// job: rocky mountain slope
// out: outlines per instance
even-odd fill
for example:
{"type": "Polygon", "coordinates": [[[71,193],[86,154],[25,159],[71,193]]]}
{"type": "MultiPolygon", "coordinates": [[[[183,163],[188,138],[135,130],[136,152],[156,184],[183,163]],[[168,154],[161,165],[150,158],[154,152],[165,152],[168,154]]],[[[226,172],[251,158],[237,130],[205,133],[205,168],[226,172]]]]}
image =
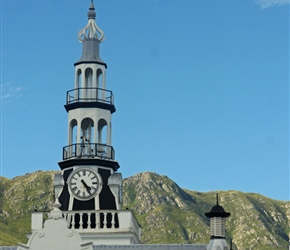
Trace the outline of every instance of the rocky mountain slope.
{"type": "MultiPolygon", "coordinates": [[[[196,243],[205,244],[209,242],[209,221],[204,215],[215,203],[215,192],[204,193],[182,189],[173,181],[166,177],[154,173],[144,172],[123,180],[123,208],[128,208],[133,210],[142,227],[142,242],[147,244],[154,243],[196,243]]],[[[258,194],[246,193],[235,191],[219,191],[220,203],[231,215],[227,222],[227,237],[233,239],[234,244],[240,250],[254,249],[259,250],[270,250],[287,249],[290,230],[290,202],[277,201],[258,194]]],[[[30,232],[30,212],[34,210],[50,210],[53,200],[53,190],[52,183],[54,172],[45,172],[40,171],[11,179],[0,177],[0,245],[14,245],[18,242],[26,242],[26,234],[30,232]]]]}
{"type": "Polygon", "coordinates": [[[14,245],[18,242],[27,242],[26,234],[30,232],[30,213],[36,209],[41,210],[48,210],[51,208],[53,197],[53,177],[56,172],[45,172],[39,171],[37,172],[16,177],[12,179],[7,179],[1,176],[0,178],[0,245],[14,245]]]}

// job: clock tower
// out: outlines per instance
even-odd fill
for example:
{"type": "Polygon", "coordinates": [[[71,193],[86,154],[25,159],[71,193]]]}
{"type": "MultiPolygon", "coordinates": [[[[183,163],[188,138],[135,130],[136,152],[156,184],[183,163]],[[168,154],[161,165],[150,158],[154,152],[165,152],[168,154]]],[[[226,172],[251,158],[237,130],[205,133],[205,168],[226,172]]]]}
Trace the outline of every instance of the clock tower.
{"type": "Polygon", "coordinates": [[[106,88],[106,73],[107,65],[100,57],[100,43],[104,41],[104,33],[95,22],[96,14],[93,1],[91,2],[88,13],[88,23],[78,34],[78,38],[82,45],[82,54],[79,60],[74,64],[75,68],[75,76],[74,85],[71,90],[67,91],[65,108],[68,114],[68,143],[63,149],[63,159],[58,163],[61,169],[61,174],[64,184],[58,198],[60,203],[60,207],[71,228],[79,230],[91,240],[96,238],[98,231],[109,233],[109,229],[121,229],[125,244],[140,243],[139,236],[140,230],[138,222],[137,225],[133,214],[131,214],[125,223],[134,224],[134,233],[126,236],[122,230],[122,216],[128,216],[127,211],[121,211],[122,178],[121,173],[115,172],[119,169],[119,165],[115,158],[115,152],[112,146],[112,125],[111,116],[116,110],[114,103],[114,97],[112,92],[106,88]]]}

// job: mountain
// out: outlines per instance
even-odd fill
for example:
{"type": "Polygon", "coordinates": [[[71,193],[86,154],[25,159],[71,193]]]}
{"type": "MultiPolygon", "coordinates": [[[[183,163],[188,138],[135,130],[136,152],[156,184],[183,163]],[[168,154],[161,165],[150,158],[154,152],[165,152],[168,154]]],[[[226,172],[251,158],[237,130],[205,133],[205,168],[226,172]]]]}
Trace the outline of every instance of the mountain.
{"type": "MultiPolygon", "coordinates": [[[[123,189],[124,189],[123,202],[123,206],[127,207],[135,211],[137,217],[143,228],[144,233],[142,239],[143,243],[207,243],[209,239],[209,220],[204,216],[204,212],[208,212],[215,203],[215,198],[216,192],[210,192],[204,193],[182,189],[175,183],[166,176],[162,176],[152,173],[141,173],[124,180],[123,189]]],[[[258,194],[252,194],[235,191],[219,191],[220,203],[227,212],[231,212],[231,215],[227,221],[227,234],[228,238],[232,238],[234,243],[238,246],[240,250],[247,249],[259,249],[263,250],[270,249],[286,249],[288,240],[290,212],[290,202],[285,202],[273,200],[258,194]]]]}
{"type": "Polygon", "coordinates": [[[38,171],[33,173],[9,179],[0,176],[0,245],[14,245],[20,242],[27,243],[26,233],[30,233],[30,220],[31,212],[35,210],[48,210],[51,208],[53,199],[53,177],[56,172],[51,171],[47,172],[38,171]]]}
{"type": "MultiPolygon", "coordinates": [[[[186,244],[190,243],[205,244],[209,243],[209,220],[203,214],[209,211],[216,202],[216,192],[203,192],[191,191],[181,188],[173,181],[167,177],[154,173],[146,172],[137,174],[123,180],[123,208],[132,209],[142,227],[142,242],[147,244],[160,243],[179,243],[186,244]]],[[[258,194],[235,191],[219,191],[220,203],[226,211],[232,213],[227,222],[227,239],[233,239],[234,247],[237,246],[239,250],[253,249],[258,250],[270,250],[287,249],[290,230],[290,202],[277,201],[258,194]]],[[[27,243],[26,234],[30,232],[30,214],[32,210],[46,211],[51,208],[53,200],[53,189],[52,182],[55,171],[45,172],[39,171],[10,179],[0,177],[0,245],[15,245],[19,242],[27,243]]]]}

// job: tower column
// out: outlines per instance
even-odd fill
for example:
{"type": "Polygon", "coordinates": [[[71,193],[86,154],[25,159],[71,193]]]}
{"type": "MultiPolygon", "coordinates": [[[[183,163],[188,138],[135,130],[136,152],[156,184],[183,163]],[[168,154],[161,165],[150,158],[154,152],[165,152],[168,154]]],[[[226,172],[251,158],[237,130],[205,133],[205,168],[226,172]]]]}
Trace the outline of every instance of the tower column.
{"type": "Polygon", "coordinates": [[[100,88],[105,89],[106,89],[106,72],[104,71],[102,75],[102,87],[100,88]]]}
{"type": "Polygon", "coordinates": [[[77,128],[77,136],[76,134],[77,137],[77,141],[76,139],[77,143],[81,143],[81,121],[78,121],[78,125],[79,124],[77,128]]]}
{"type": "Polygon", "coordinates": [[[107,140],[107,144],[110,145],[111,145],[112,131],[111,122],[107,125],[108,127],[107,140]]]}
{"type": "MultiPolygon", "coordinates": [[[[97,88],[97,73],[94,69],[93,71],[92,74],[93,72],[92,79],[92,86],[93,88],[97,88]]],[[[97,98],[95,90],[94,92],[94,98],[96,96],[97,98]]]]}

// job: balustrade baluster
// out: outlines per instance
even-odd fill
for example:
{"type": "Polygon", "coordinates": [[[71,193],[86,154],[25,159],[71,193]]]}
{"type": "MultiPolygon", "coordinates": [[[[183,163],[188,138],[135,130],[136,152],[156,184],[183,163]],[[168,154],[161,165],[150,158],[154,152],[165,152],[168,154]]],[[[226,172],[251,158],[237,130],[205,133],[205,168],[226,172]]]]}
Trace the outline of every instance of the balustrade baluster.
{"type": "Polygon", "coordinates": [[[111,222],[112,228],[115,228],[115,213],[112,213],[112,221],[111,222]]]}
{"type": "Polygon", "coordinates": [[[75,229],[75,214],[71,214],[72,218],[71,227],[73,229],[75,229]]]}
{"type": "Polygon", "coordinates": [[[104,218],[103,225],[104,223],[104,228],[107,228],[107,213],[104,213],[104,218]]]}
{"type": "Polygon", "coordinates": [[[88,217],[87,226],[88,224],[87,229],[91,229],[91,213],[88,213],[88,217]]]}
{"type": "Polygon", "coordinates": [[[99,213],[95,213],[95,217],[96,229],[99,229],[100,227],[100,214],[99,213]]]}
{"type": "Polygon", "coordinates": [[[79,213],[80,217],[79,225],[79,229],[83,229],[83,213],[79,213]]]}

